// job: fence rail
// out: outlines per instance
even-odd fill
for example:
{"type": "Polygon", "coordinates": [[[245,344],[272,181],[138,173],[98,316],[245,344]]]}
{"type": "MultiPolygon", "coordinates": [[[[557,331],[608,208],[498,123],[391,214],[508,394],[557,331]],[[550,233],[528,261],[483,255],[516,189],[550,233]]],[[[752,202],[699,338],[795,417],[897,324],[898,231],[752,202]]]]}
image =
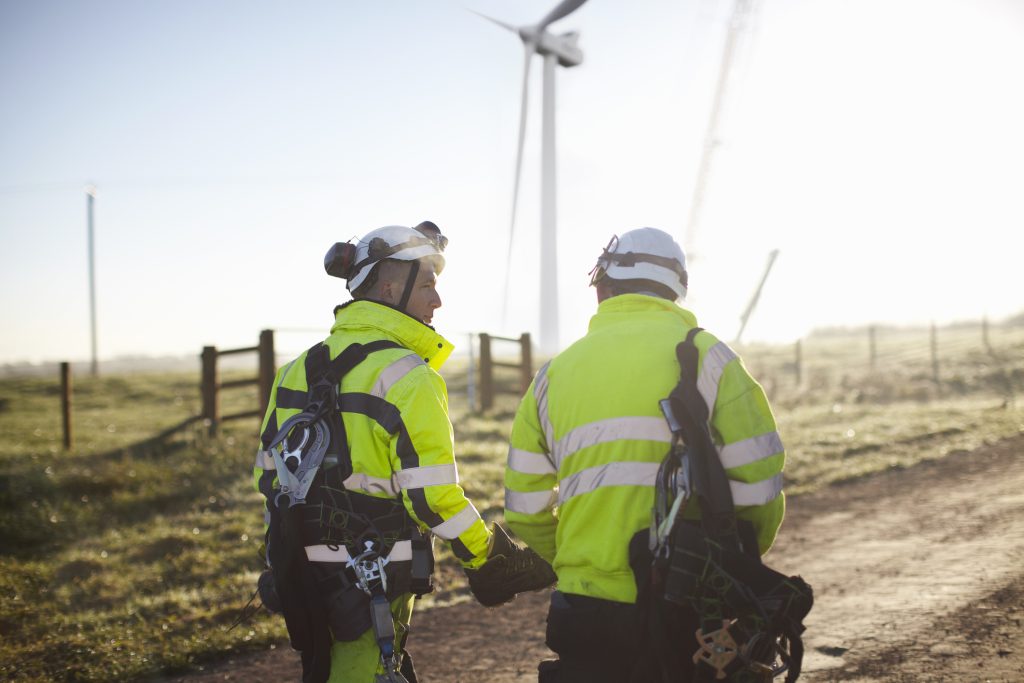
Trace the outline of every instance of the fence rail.
{"type": "Polygon", "coordinates": [[[512,338],[480,333],[479,337],[480,353],[479,376],[480,398],[480,408],[484,411],[493,407],[496,393],[498,389],[494,379],[494,367],[510,368],[519,370],[520,394],[524,394],[528,389],[533,377],[533,367],[531,337],[529,333],[524,333],[518,338],[512,338]],[[492,352],[492,341],[498,341],[519,344],[520,358],[519,362],[499,361],[494,359],[492,352]]]}
{"type": "Polygon", "coordinates": [[[202,375],[201,383],[202,410],[199,417],[207,422],[211,433],[215,432],[220,422],[252,417],[261,417],[265,412],[276,369],[274,354],[274,330],[263,330],[260,334],[258,346],[229,349],[218,349],[213,346],[204,346],[201,356],[202,375]],[[220,382],[218,370],[218,357],[246,353],[258,353],[257,377],[220,382]],[[220,390],[258,386],[259,405],[257,409],[225,415],[220,414],[220,390]]]}

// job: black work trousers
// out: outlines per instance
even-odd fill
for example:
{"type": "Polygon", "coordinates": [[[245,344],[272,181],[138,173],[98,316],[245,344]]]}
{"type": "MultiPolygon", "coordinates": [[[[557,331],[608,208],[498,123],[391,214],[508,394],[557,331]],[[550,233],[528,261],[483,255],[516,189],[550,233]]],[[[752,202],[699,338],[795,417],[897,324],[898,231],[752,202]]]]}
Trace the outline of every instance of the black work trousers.
{"type": "Polygon", "coordinates": [[[560,656],[556,661],[542,662],[539,668],[539,683],[628,683],[640,649],[640,634],[644,632],[639,623],[636,605],[603,600],[591,597],[553,591],[547,620],[546,645],[560,656]]]}

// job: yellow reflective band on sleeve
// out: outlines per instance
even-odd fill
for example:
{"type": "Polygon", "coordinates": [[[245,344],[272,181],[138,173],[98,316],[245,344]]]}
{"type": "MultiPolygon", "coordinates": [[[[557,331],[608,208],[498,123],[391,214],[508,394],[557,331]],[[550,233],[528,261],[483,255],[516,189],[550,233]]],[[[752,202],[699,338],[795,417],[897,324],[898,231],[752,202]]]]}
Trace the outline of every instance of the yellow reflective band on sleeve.
{"type": "Polygon", "coordinates": [[[390,496],[397,496],[399,492],[397,485],[389,478],[374,477],[363,473],[354,473],[347,478],[343,483],[345,488],[349,490],[357,490],[372,494],[377,493],[384,493],[390,496]]]}
{"type": "Polygon", "coordinates": [[[481,519],[480,515],[472,503],[467,501],[468,503],[461,511],[441,524],[431,528],[432,533],[445,540],[451,540],[456,538],[470,528],[476,521],[481,519]]]}
{"type": "Polygon", "coordinates": [[[714,414],[714,408],[717,397],[719,382],[726,365],[737,357],[734,351],[723,342],[718,342],[708,350],[703,359],[699,376],[697,380],[697,386],[708,407],[710,414],[714,414]]]}
{"type": "Polygon", "coordinates": [[[720,458],[724,467],[729,469],[746,465],[782,452],[784,448],[778,432],[770,432],[720,447],[720,458]]]}
{"type": "Polygon", "coordinates": [[[548,380],[547,374],[550,363],[550,361],[541,367],[536,376],[534,384],[534,394],[537,406],[538,416],[542,430],[544,433],[546,446],[550,452],[555,443],[553,426],[549,417],[547,402],[548,380]]]}
{"type": "Polygon", "coordinates": [[[730,486],[732,493],[734,505],[739,506],[754,506],[766,504],[777,498],[783,490],[783,477],[781,473],[768,479],[753,483],[746,483],[730,480],[730,486]]]}
{"type": "Polygon", "coordinates": [[[404,469],[396,473],[395,478],[399,487],[405,489],[421,488],[434,485],[457,484],[459,480],[455,463],[442,465],[428,466],[404,469]]]}
{"type": "Polygon", "coordinates": [[[661,463],[632,462],[614,462],[604,465],[585,469],[561,481],[559,485],[558,499],[560,504],[575,496],[592,492],[600,487],[629,485],[634,486],[653,486],[661,463]]]}
{"type": "Polygon", "coordinates": [[[513,471],[525,474],[555,474],[557,470],[547,454],[530,452],[525,450],[510,447],[507,462],[508,468],[513,471]]]}
{"type": "Polygon", "coordinates": [[[417,366],[426,364],[416,354],[410,354],[398,359],[382,370],[377,379],[371,392],[371,394],[379,398],[384,398],[393,385],[396,383],[417,366]]]}
{"type": "Polygon", "coordinates": [[[556,467],[561,468],[566,458],[581,449],[598,444],[621,440],[644,440],[671,443],[671,433],[664,417],[620,417],[596,421],[573,429],[555,444],[554,451],[556,467]]]}
{"type": "Polygon", "coordinates": [[[556,490],[549,490],[534,492],[519,492],[505,488],[505,507],[507,511],[525,514],[535,514],[552,508],[556,501],[556,490]]]}

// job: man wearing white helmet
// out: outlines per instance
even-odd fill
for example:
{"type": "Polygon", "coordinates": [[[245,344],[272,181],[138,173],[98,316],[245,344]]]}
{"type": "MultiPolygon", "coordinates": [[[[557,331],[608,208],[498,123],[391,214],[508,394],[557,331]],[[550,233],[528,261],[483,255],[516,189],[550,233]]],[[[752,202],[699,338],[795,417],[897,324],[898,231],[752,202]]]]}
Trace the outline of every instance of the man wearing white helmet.
{"type": "Polygon", "coordinates": [[[254,474],[257,489],[267,498],[267,570],[259,583],[264,604],[283,613],[293,648],[302,652],[303,683],[415,683],[416,675],[404,647],[415,597],[432,591],[432,536],[445,540],[467,574],[472,592],[484,606],[500,605],[520,592],[550,586],[555,578],[550,566],[533,552],[513,543],[499,526],[490,531],[458,483],[445,382],[437,372],[453,349],[430,325],[441,301],[436,288],[447,240],[432,222],[424,222],[415,227],[391,226],[376,229],[354,242],[334,244],[323,262],[328,274],[345,279],[353,300],[336,308],[330,336],[278,370],[263,425],[254,474]]]}
{"type": "MultiPolygon", "coordinates": [[[[598,258],[590,277],[599,301],[587,334],[540,369],[519,407],[511,433],[505,480],[505,518],[510,528],[553,566],[559,580],[548,613],[547,643],[560,660],[540,664],[540,682],[622,683],[630,680],[644,643],[637,605],[638,586],[630,562],[630,541],[642,533],[645,547],[655,501],[656,476],[673,436],[658,406],[681,380],[676,348],[698,324],[693,313],[677,304],[687,294],[688,280],[684,253],[668,233],[643,227],[613,238],[598,258]]],[[[706,331],[695,336],[700,360],[699,386],[710,409],[710,425],[729,478],[738,517],[751,523],[753,554],[766,552],[772,544],[785,511],[780,477],[785,455],[766,396],[731,349],[706,331]]],[[[697,649],[690,629],[690,643],[677,643],[680,654],[697,649]]],[[[699,512],[690,505],[684,514],[692,519],[699,512]]],[[[653,675],[632,680],[663,680],[653,675]]]]}

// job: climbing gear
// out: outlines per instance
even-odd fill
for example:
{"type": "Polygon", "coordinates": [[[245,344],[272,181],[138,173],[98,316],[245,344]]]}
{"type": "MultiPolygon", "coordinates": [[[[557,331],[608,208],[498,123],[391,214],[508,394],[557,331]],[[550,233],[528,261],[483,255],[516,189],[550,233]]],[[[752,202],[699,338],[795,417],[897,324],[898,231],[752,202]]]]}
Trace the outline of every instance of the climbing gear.
{"type": "Polygon", "coordinates": [[[489,607],[500,605],[515,598],[518,593],[537,590],[551,586],[556,582],[557,578],[550,564],[531,549],[521,546],[513,541],[501,526],[493,524],[492,544],[486,562],[477,569],[465,569],[471,592],[482,605],[489,607]]]}
{"type": "Polygon", "coordinates": [[[382,557],[368,541],[365,552],[347,562],[356,576],[357,586],[369,599],[370,618],[374,633],[374,637],[380,651],[380,660],[385,673],[376,675],[375,683],[409,683],[399,671],[401,654],[395,647],[396,631],[387,594],[387,577],[384,566],[390,561],[387,557],[382,557]]]}
{"type": "MultiPolygon", "coordinates": [[[[343,482],[354,472],[342,412],[350,395],[339,394],[343,376],[376,351],[401,347],[395,342],[383,340],[362,344],[351,344],[332,360],[326,343],[317,344],[305,354],[305,372],[308,389],[301,404],[297,395],[289,399],[303,409],[277,427],[272,419],[263,435],[264,461],[271,459],[277,477],[273,488],[265,492],[270,520],[267,533],[267,558],[272,578],[260,577],[261,594],[276,595],[287,626],[292,647],[302,653],[304,683],[321,683],[329,678],[331,641],[352,641],[373,627],[387,673],[379,681],[406,683],[398,672],[402,653],[396,653],[390,601],[409,592],[419,595],[431,591],[430,574],[434,565],[430,545],[409,515],[400,497],[380,498],[347,490],[343,482]],[[383,643],[388,632],[392,639],[383,643]]],[[[278,386],[278,401],[286,390],[278,386]]]]}
{"type": "MultiPolygon", "coordinates": [[[[680,640],[696,648],[692,655],[693,681],[767,682],[786,672],[786,683],[796,681],[801,670],[803,621],[813,604],[813,590],[799,576],[787,577],[761,564],[753,528],[736,520],[730,485],[708,428],[709,410],[696,385],[699,352],[693,340],[702,329],[695,327],[675,349],[680,366],[680,381],[661,406],[672,433],[672,445],[658,472],[656,499],[648,538],[646,563],[636,563],[640,603],[645,612],[655,657],[660,659],[660,673],[664,681],[676,680],[678,674],[667,650],[678,652],[680,640]],[[680,519],[679,510],[692,498],[702,512],[700,522],[680,519]],[[697,628],[685,633],[668,625],[688,623],[679,613],[696,620],[697,628]]],[[[630,554],[639,555],[633,546],[630,554]]]]}
{"type": "Polygon", "coordinates": [[[613,236],[590,272],[592,286],[606,276],[615,280],[648,280],[669,288],[680,299],[685,299],[688,283],[685,254],[668,233],[654,228],[641,228],[626,232],[621,237],[613,236]]]}
{"type": "MultiPolygon", "coordinates": [[[[435,224],[425,220],[414,228],[402,226],[387,226],[373,230],[355,242],[335,243],[325,255],[324,268],[329,275],[347,280],[347,288],[351,292],[359,287],[378,263],[385,259],[413,262],[413,271],[407,281],[406,290],[411,290],[410,282],[414,282],[420,259],[429,258],[435,262],[435,273],[440,274],[445,264],[443,254],[449,239],[443,235],[435,224]]],[[[408,298],[407,294],[399,307],[403,309],[408,298]]]]}

